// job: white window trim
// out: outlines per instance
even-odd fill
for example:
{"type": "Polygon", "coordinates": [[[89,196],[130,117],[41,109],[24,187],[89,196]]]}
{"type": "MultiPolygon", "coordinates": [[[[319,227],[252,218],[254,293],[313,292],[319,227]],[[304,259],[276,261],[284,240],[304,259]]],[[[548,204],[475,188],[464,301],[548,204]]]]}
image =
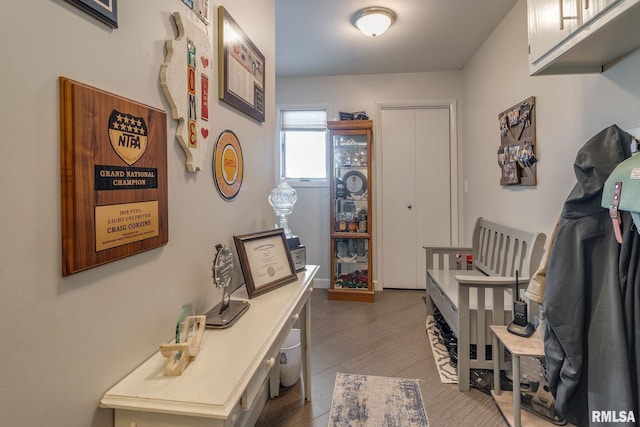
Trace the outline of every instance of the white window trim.
{"type": "MultiPolygon", "coordinates": [[[[282,104],[276,106],[277,119],[275,133],[275,154],[274,159],[275,163],[274,172],[274,183],[277,185],[280,181],[282,154],[282,150],[280,137],[282,110],[315,110],[324,109],[327,113],[327,121],[332,117],[331,104],[282,104]]],[[[327,168],[326,173],[328,178],[311,180],[301,179],[287,179],[287,183],[292,187],[322,188],[329,188],[329,182],[330,170],[329,172],[330,146],[331,142],[327,138],[326,150],[327,168]]]]}

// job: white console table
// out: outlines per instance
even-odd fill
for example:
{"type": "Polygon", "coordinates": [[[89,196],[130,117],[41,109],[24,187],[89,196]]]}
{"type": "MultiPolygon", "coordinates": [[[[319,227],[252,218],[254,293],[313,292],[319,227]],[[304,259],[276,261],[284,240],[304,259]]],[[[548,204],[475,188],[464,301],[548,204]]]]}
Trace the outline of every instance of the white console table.
{"type": "MultiPolygon", "coordinates": [[[[170,377],[162,374],[167,359],[158,352],[107,392],[99,403],[101,407],[115,409],[115,427],[136,427],[159,426],[167,427],[228,426],[253,426],[269,396],[278,396],[280,375],[279,354],[284,341],[295,322],[299,320],[301,332],[302,364],[305,400],[311,400],[310,337],[310,294],[313,289],[313,280],[319,266],[307,265],[306,270],[298,273],[298,280],[250,300],[250,307],[238,321],[228,329],[206,330],[199,354],[181,376],[170,377]]],[[[231,299],[246,299],[246,291],[244,286],[233,295],[231,299]]]]}

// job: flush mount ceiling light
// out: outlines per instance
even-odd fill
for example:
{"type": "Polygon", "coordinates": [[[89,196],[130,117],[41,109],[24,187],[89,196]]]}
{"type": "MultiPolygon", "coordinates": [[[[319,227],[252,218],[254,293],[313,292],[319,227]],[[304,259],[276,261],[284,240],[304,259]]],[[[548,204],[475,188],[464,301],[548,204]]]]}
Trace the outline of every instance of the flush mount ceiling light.
{"type": "Polygon", "coordinates": [[[375,37],[383,34],[396,19],[396,14],[390,9],[382,7],[368,7],[363,9],[362,9],[352,16],[352,21],[353,25],[366,35],[371,37],[375,37]]]}

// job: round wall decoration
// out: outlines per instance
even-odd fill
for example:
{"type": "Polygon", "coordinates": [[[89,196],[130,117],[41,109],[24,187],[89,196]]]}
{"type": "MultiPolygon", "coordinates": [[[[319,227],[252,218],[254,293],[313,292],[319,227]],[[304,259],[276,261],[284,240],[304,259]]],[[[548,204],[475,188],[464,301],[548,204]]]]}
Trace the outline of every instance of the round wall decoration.
{"type": "Polygon", "coordinates": [[[234,199],[239,192],[243,178],[243,156],[241,147],[238,139],[234,132],[230,130],[225,130],[219,136],[214,150],[213,165],[213,170],[214,180],[218,191],[223,198],[229,201],[234,199]]]}

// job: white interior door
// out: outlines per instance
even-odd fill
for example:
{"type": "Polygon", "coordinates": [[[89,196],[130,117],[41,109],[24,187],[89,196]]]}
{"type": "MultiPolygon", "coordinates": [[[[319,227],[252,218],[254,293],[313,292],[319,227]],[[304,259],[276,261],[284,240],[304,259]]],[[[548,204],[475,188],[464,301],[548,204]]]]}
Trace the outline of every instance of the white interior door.
{"type": "Polygon", "coordinates": [[[425,289],[425,262],[423,246],[447,246],[452,244],[451,223],[451,188],[450,127],[449,108],[390,108],[381,110],[381,169],[382,275],[382,287],[387,288],[400,288],[425,289]]]}

